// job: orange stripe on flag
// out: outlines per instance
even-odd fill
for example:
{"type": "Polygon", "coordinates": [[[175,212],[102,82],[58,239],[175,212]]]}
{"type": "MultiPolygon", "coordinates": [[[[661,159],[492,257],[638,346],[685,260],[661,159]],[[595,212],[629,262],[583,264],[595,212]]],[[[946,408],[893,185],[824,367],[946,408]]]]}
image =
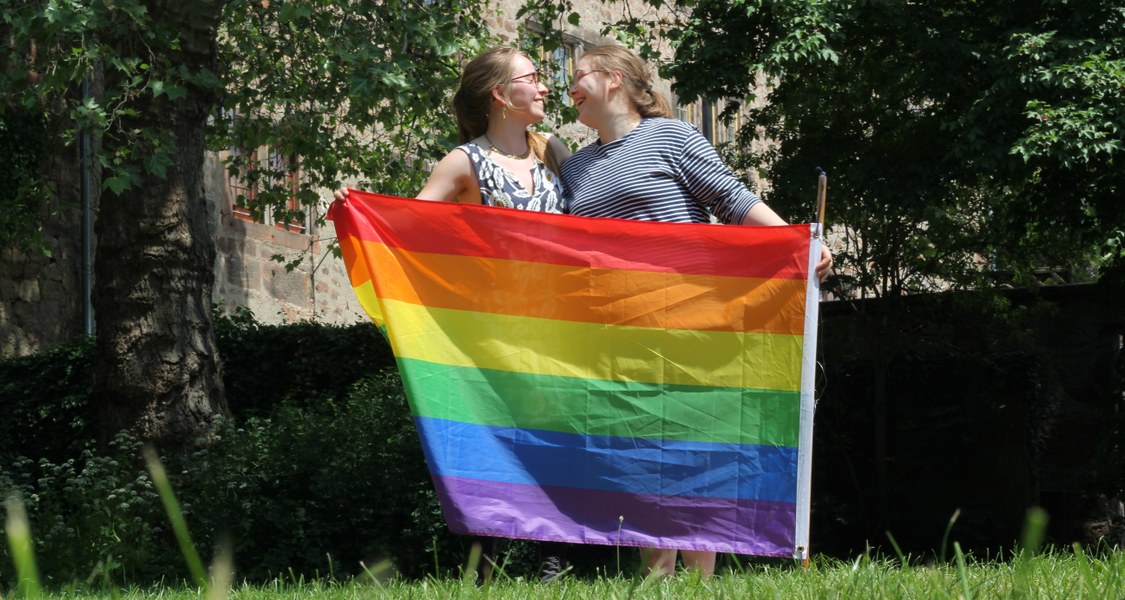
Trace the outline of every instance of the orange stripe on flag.
{"type": "Polygon", "coordinates": [[[381,275],[380,297],[431,307],[615,325],[656,328],[719,331],[736,331],[801,335],[804,325],[805,281],[590,268],[479,257],[413,252],[378,243],[351,239],[350,244],[365,257],[352,269],[354,287],[364,284],[358,264],[364,263],[363,275],[370,269],[381,275]]]}

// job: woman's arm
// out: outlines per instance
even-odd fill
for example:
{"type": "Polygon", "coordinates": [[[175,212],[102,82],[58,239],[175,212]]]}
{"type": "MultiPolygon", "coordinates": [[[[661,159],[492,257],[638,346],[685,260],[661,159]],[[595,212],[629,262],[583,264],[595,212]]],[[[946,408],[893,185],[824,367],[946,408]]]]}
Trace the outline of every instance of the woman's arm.
{"type": "Polygon", "coordinates": [[[740,223],[742,225],[763,225],[768,226],[787,225],[787,223],[768,206],[763,202],[759,201],[752,206],[745,214],[740,223]]]}
{"type": "MultiPolygon", "coordinates": [[[[785,221],[763,202],[757,202],[747,211],[740,224],[745,225],[760,225],[769,226],[788,225],[785,221]]],[[[824,282],[831,272],[834,259],[826,244],[821,244],[821,257],[815,268],[819,281],[824,282]]]]}
{"type": "Polygon", "coordinates": [[[447,201],[459,201],[469,203],[481,203],[480,192],[477,186],[476,175],[468,154],[463,151],[455,149],[444,157],[434,168],[426,184],[416,197],[424,200],[447,201]]]}

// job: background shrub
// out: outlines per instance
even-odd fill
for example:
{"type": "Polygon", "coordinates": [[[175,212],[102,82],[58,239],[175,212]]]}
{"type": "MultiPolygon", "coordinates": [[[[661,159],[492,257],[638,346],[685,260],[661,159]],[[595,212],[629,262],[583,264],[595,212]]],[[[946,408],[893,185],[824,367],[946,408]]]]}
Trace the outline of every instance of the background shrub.
{"type": "Polygon", "coordinates": [[[56,463],[79,457],[89,442],[96,437],[96,411],[90,396],[93,373],[93,338],[84,338],[37,355],[0,360],[0,410],[4,414],[0,421],[0,459],[7,458],[0,466],[11,464],[12,457],[23,456],[49,460],[56,463]]]}
{"type": "Polygon", "coordinates": [[[389,345],[378,329],[369,323],[345,326],[301,322],[281,325],[267,325],[257,322],[247,310],[239,310],[231,317],[216,317],[216,332],[224,366],[224,378],[230,410],[237,419],[267,415],[284,399],[297,406],[312,405],[326,399],[343,398],[355,382],[386,367],[395,365],[395,359],[389,345]]]}
{"type": "MultiPolygon", "coordinates": [[[[370,564],[390,558],[403,573],[412,576],[433,572],[433,539],[448,538],[398,376],[390,369],[360,379],[342,399],[325,398],[314,404],[292,398],[275,407],[268,416],[256,416],[225,430],[219,442],[184,461],[178,479],[184,497],[192,499],[188,522],[206,539],[230,537],[241,574],[255,580],[286,573],[353,574],[360,571],[360,561],[370,564]]],[[[439,543],[438,552],[456,564],[457,544],[439,543]]]]}
{"type": "MultiPolygon", "coordinates": [[[[60,585],[76,581],[102,581],[111,576],[118,580],[155,581],[167,574],[186,573],[167,528],[159,498],[140,461],[140,443],[125,432],[115,438],[103,454],[95,454],[93,441],[75,457],[58,462],[43,458],[36,461],[26,457],[17,457],[10,462],[0,462],[0,493],[5,497],[15,494],[23,501],[31,518],[35,549],[41,573],[48,583],[60,585]]],[[[6,567],[12,563],[5,543],[0,549],[0,563],[6,567]]],[[[12,585],[11,572],[0,568],[5,584],[12,585]]]]}
{"type": "MultiPolygon", "coordinates": [[[[447,532],[389,347],[376,328],[366,323],[348,327],[310,324],[262,325],[244,311],[231,318],[216,318],[231,414],[213,445],[186,457],[164,457],[167,469],[200,552],[206,558],[221,538],[231,542],[239,575],[252,581],[282,576],[348,576],[387,558],[403,576],[415,577],[459,568],[467,555],[470,540],[447,532]]],[[[123,433],[101,454],[96,453],[96,415],[91,397],[93,340],[83,340],[37,356],[0,361],[0,406],[7,414],[0,422],[0,499],[14,494],[22,498],[30,515],[40,569],[48,582],[102,581],[137,584],[189,577],[140,456],[138,441],[123,433]]],[[[536,566],[534,543],[503,543],[500,549],[517,557],[509,572],[530,572],[536,566]]],[[[13,584],[7,545],[0,543],[0,586],[13,584]]]]}

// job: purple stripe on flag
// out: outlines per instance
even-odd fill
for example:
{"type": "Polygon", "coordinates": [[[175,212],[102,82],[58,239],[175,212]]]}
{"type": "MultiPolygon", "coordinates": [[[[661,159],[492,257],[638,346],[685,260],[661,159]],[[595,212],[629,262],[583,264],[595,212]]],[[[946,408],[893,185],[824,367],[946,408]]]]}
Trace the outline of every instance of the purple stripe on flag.
{"type": "Polygon", "coordinates": [[[795,504],[782,502],[637,494],[486,481],[453,477],[434,477],[435,486],[451,531],[458,533],[602,545],[642,546],[790,557],[794,552],[795,504]]]}

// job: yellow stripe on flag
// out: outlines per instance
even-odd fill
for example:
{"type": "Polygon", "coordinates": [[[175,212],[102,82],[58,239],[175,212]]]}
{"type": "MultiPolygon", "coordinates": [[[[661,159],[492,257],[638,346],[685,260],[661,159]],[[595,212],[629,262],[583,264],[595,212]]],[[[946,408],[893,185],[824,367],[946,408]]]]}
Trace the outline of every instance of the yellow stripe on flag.
{"type": "Polygon", "coordinates": [[[380,305],[391,325],[387,332],[396,356],[453,366],[603,380],[784,390],[799,390],[803,337],[795,335],[660,329],[604,325],[428,307],[385,298],[380,305]]]}

